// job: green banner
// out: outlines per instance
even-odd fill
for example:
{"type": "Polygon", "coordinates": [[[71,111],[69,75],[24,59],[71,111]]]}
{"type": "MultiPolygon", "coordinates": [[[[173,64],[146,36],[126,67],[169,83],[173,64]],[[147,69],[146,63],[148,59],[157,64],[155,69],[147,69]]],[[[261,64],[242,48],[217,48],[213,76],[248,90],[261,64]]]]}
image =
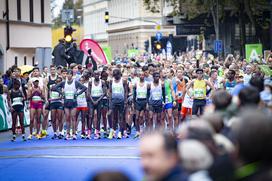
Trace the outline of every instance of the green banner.
{"type": "Polygon", "coordinates": [[[128,57],[131,58],[137,56],[139,54],[139,50],[135,49],[129,49],[128,52],[128,57]]]}
{"type": "Polygon", "coordinates": [[[107,46],[101,48],[103,49],[103,50],[107,59],[107,63],[110,64],[112,60],[111,47],[107,46]]]}
{"type": "Polygon", "coordinates": [[[263,73],[267,76],[272,76],[272,71],[268,65],[259,65],[259,67],[263,73]]]}
{"type": "MultiPolygon", "coordinates": [[[[12,125],[12,118],[11,113],[8,107],[7,99],[5,94],[1,95],[0,96],[0,131],[11,129],[12,125]]],[[[24,113],[24,126],[28,125],[30,124],[29,113],[29,109],[28,111],[27,106],[25,106],[24,113]]],[[[17,121],[17,125],[15,126],[19,125],[19,121],[17,121]]]]}
{"type": "Polygon", "coordinates": [[[262,44],[246,44],[245,46],[246,54],[246,58],[247,62],[257,62],[261,61],[259,57],[260,56],[264,55],[263,54],[262,44]]]}

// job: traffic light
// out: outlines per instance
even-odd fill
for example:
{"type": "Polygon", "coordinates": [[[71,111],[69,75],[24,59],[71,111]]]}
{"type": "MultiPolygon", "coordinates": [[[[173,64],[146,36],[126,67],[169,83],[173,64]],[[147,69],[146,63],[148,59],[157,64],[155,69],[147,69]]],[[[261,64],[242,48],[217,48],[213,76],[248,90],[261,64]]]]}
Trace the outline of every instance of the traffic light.
{"type": "Polygon", "coordinates": [[[145,51],[148,52],[149,46],[149,40],[146,40],[144,43],[145,51]]]}
{"type": "Polygon", "coordinates": [[[70,26],[66,26],[64,29],[64,36],[65,40],[67,43],[71,43],[73,41],[72,34],[75,30],[76,32],[76,29],[74,29],[70,26]]]}
{"type": "Polygon", "coordinates": [[[104,15],[105,23],[109,23],[109,12],[107,11],[105,11],[105,17],[104,15]]]}
{"type": "Polygon", "coordinates": [[[160,52],[162,48],[162,43],[159,41],[155,41],[154,45],[156,52],[160,52]]]}

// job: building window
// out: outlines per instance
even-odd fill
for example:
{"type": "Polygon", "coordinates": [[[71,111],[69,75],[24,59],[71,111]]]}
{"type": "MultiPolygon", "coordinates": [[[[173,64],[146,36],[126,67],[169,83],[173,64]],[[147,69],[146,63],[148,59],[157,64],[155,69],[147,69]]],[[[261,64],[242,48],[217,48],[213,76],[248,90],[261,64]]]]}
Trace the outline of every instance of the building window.
{"type": "Polygon", "coordinates": [[[21,0],[17,0],[17,19],[20,20],[21,20],[21,0]]]}
{"type": "Polygon", "coordinates": [[[32,66],[36,65],[35,64],[35,56],[33,56],[32,59],[32,66]]]}
{"type": "Polygon", "coordinates": [[[41,23],[44,23],[44,0],[41,0],[41,23]]]}
{"type": "Polygon", "coordinates": [[[34,15],[33,8],[33,0],[29,0],[29,4],[30,14],[30,22],[33,22],[33,13],[34,15]]]}
{"type": "Polygon", "coordinates": [[[24,65],[28,64],[27,63],[27,58],[28,57],[24,56],[24,65]]]}
{"type": "Polygon", "coordinates": [[[15,65],[18,65],[18,58],[19,57],[15,56],[15,65]]]}

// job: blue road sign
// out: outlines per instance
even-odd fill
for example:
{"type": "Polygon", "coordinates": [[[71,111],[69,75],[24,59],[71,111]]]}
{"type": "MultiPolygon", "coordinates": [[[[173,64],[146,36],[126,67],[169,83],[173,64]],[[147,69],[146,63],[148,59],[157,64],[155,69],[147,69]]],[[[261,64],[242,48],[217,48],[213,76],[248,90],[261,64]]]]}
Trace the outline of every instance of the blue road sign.
{"type": "Polygon", "coordinates": [[[166,46],[166,50],[167,54],[171,55],[172,53],[172,45],[170,41],[168,41],[166,46]]]}
{"type": "Polygon", "coordinates": [[[156,38],[158,41],[162,39],[162,33],[161,32],[157,32],[156,34],[156,38]]]}
{"type": "Polygon", "coordinates": [[[222,40],[215,40],[214,43],[214,52],[218,53],[222,52],[223,48],[222,40]]]}

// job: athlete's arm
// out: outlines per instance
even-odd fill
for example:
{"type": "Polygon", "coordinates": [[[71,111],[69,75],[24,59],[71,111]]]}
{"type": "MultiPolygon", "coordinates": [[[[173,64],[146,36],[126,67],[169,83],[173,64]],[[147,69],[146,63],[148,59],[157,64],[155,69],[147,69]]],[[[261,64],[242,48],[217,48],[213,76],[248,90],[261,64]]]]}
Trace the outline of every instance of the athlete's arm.
{"type": "Polygon", "coordinates": [[[80,89],[80,92],[76,94],[79,95],[80,95],[87,90],[87,87],[80,83],[81,82],[75,81],[75,85],[76,89],[80,89]]]}
{"type": "Polygon", "coordinates": [[[93,102],[91,95],[92,86],[92,82],[90,80],[88,84],[87,95],[87,100],[91,100],[89,101],[93,102]]]}
{"type": "Polygon", "coordinates": [[[52,87],[52,91],[56,91],[57,92],[61,95],[63,95],[63,92],[61,91],[64,87],[65,83],[65,81],[63,81],[61,82],[55,86],[52,87]]]}
{"type": "Polygon", "coordinates": [[[191,81],[186,88],[186,91],[189,92],[189,90],[192,86],[194,82],[195,81],[191,81]]]}
{"type": "Polygon", "coordinates": [[[124,92],[125,96],[124,94],[125,98],[124,99],[125,105],[127,103],[128,95],[128,84],[127,80],[123,80],[124,92]]]}
{"type": "Polygon", "coordinates": [[[213,90],[214,90],[214,87],[212,83],[206,80],[205,79],[206,84],[213,90]]]}
{"type": "Polygon", "coordinates": [[[29,100],[32,98],[32,87],[30,87],[27,92],[27,96],[29,100]]]}
{"type": "Polygon", "coordinates": [[[132,91],[133,89],[133,101],[135,104],[136,100],[136,94],[137,84],[134,85],[132,91]]]}
{"type": "Polygon", "coordinates": [[[103,93],[96,102],[100,102],[106,94],[107,89],[106,86],[105,82],[102,80],[101,79],[102,83],[102,87],[103,93]]]}

